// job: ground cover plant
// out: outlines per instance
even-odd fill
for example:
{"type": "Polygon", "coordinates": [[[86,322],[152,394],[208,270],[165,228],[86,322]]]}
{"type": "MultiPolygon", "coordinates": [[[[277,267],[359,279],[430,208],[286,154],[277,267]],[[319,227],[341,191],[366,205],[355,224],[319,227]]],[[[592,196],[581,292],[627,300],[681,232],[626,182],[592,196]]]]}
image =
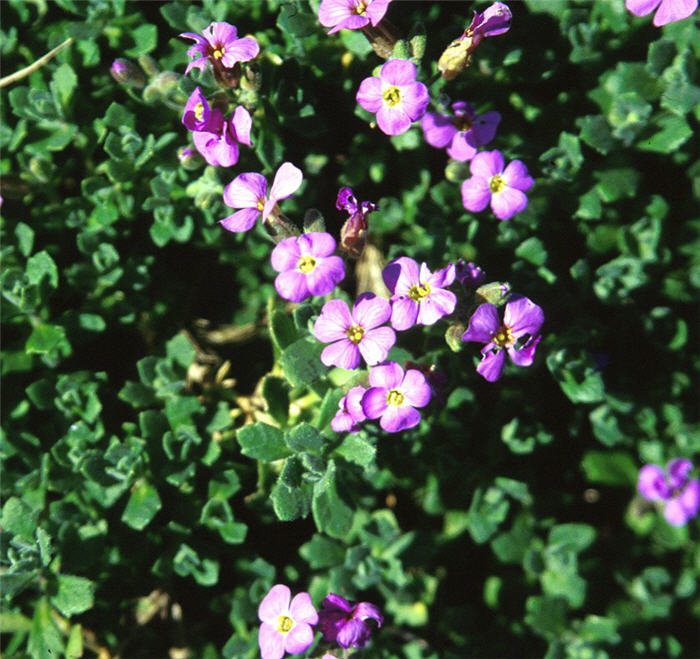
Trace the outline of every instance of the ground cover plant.
{"type": "Polygon", "coordinates": [[[699,29],[696,0],[525,0],[521,2],[403,2],[387,0],[219,0],[136,3],[123,0],[8,1],[1,6],[2,389],[1,638],[5,657],[410,657],[698,657],[700,460],[698,320],[700,293],[699,29]]]}

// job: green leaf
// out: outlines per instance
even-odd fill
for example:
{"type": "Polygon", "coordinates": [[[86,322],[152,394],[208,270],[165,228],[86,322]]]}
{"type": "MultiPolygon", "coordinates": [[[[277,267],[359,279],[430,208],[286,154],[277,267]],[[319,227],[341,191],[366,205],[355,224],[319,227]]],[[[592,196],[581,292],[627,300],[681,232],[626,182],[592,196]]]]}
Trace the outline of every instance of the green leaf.
{"type": "Polygon", "coordinates": [[[472,499],[468,513],[468,530],[474,541],[479,544],[486,542],[497,530],[500,523],[506,518],[510,505],[504,495],[503,491],[497,488],[490,487],[484,494],[481,489],[477,489],[472,499]]]}
{"type": "Polygon", "coordinates": [[[92,608],[94,601],[94,584],[89,580],[83,577],[70,575],[59,574],[57,577],[57,593],[51,597],[51,602],[63,615],[68,616],[82,613],[92,608]]]}
{"type": "Polygon", "coordinates": [[[310,484],[302,479],[303,469],[299,460],[295,458],[288,458],[285,462],[277,482],[271,491],[270,498],[276,515],[282,521],[288,521],[307,516],[311,507],[311,500],[312,492],[310,484]]]}
{"type": "Polygon", "coordinates": [[[567,607],[564,599],[557,597],[530,596],[526,602],[526,612],[525,621],[535,632],[549,640],[553,640],[559,638],[563,632],[566,626],[566,613],[567,607]]]}
{"type": "Polygon", "coordinates": [[[311,541],[301,546],[299,552],[302,557],[308,562],[311,569],[323,569],[338,565],[342,565],[345,557],[346,551],[342,544],[336,542],[317,533],[313,535],[311,541]]]}
{"type": "Polygon", "coordinates": [[[35,232],[31,227],[23,222],[19,222],[15,229],[15,235],[17,239],[19,249],[23,256],[28,257],[32,250],[35,232]]]}
{"type": "Polygon", "coordinates": [[[572,523],[556,525],[549,531],[548,542],[549,546],[557,545],[567,550],[571,550],[575,552],[580,552],[587,548],[595,540],[596,534],[595,528],[586,524],[572,523]]]}
{"type": "Polygon", "coordinates": [[[176,573],[181,576],[192,576],[198,584],[205,586],[210,586],[214,585],[218,582],[219,572],[219,563],[215,560],[206,558],[201,559],[195,550],[186,544],[182,543],[173,561],[173,568],[176,573]]]}
{"type": "Polygon", "coordinates": [[[122,515],[121,520],[129,526],[137,530],[141,530],[146,527],[156,514],[162,508],[162,503],[157,491],[150,483],[144,480],[139,480],[132,486],[130,496],[125,509],[122,515]]]}
{"type": "Polygon", "coordinates": [[[670,115],[660,118],[657,123],[661,129],[649,138],[641,140],[637,145],[640,149],[660,153],[666,153],[670,154],[674,152],[688,140],[694,132],[685,119],[680,116],[670,115]]]}
{"type": "Polygon", "coordinates": [[[240,445],[242,454],[254,459],[269,462],[287,457],[291,454],[285,443],[282,431],[277,428],[260,422],[244,426],[237,431],[237,438],[240,445]]]}
{"type": "Polygon", "coordinates": [[[42,597],[37,603],[34,610],[34,614],[27,644],[27,651],[31,657],[44,658],[57,657],[61,656],[64,648],[62,634],[55,623],[51,613],[51,607],[46,597],[42,597]]]}
{"type": "Polygon", "coordinates": [[[0,525],[5,530],[17,535],[21,535],[29,539],[33,537],[37,524],[31,507],[22,500],[16,497],[11,497],[6,500],[2,510],[2,520],[0,525]]]}
{"type": "Polygon", "coordinates": [[[24,349],[29,353],[35,353],[44,354],[49,353],[59,348],[68,346],[66,339],[65,329],[57,325],[38,325],[32,332],[28,338],[24,349]]]}
{"type": "Polygon", "coordinates": [[[280,357],[279,362],[283,369],[288,380],[292,386],[296,387],[309,385],[319,379],[327,370],[320,360],[320,355],[324,346],[319,342],[300,338],[285,349],[280,357]]]}
{"type": "Polygon", "coordinates": [[[637,481],[638,467],[636,463],[629,454],[622,452],[588,451],[584,456],[581,464],[587,478],[590,482],[608,485],[616,485],[630,487],[634,487],[637,481]]]}
{"type": "Polygon", "coordinates": [[[281,352],[299,338],[299,334],[288,314],[280,310],[275,310],[270,317],[270,333],[274,344],[281,352]]]}
{"type": "Polygon", "coordinates": [[[321,453],[324,445],[324,441],[318,430],[314,427],[307,423],[301,423],[290,430],[286,435],[285,440],[290,449],[296,453],[303,452],[308,452],[317,455],[321,453]]]}
{"type": "Polygon", "coordinates": [[[58,107],[67,110],[74,91],[78,83],[78,79],[75,73],[69,64],[65,63],[59,66],[53,73],[52,80],[49,86],[58,107]]]}
{"type": "Polygon", "coordinates": [[[196,351],[191,342],[184,333],[179,333],[166,343],[166,353],[167,357],[172,359],[181,366],[186,369],[193,363],[196,357],[196,351]]]}
{"type": "Polygon", "coordinates": [[[156,48],[158,35],[156,25],[144,24],[137,27],[129,32],[136,45],[124,51],[129,57],[137,57],[150,52],[156,48]]]}
{"type": "Polygon", "coordinates": [[[547,259],[547,252],[541,240],[535,237],[530,237],[520,244],[515,251],[515,255],[534,265],[540,266],[545,264],[547,259]]]}
{"type": "Polygon", "coordinates": [[[159,401],[151,388],[139,383],[127,381],[118,394],[118,397],[135,408],[143,408],[155,405],[159,401]]]}
{"type": "Polygon", "coordinates": [[[30,283],[34,285],[38,285],[44,277],[48,277],[49,283],[53,288],[57,288],[58,284],[58,270],[56,264],[51,256],[44,249],[28,259],[26,269],[26,275],[30,283]]]}
{"type": "Polygon", "coordinates": [[[333,454],[341,457],[348,461],[356,464],[362,467],[366,467],[374,462],[376,455],[376,447],[370,442],[368,438],[360,433],[350,433],[345,438],[341,444],[334,450],[333,454]]]}
{"type": "Polygon", "coordinates": [[[267,410],[274,420],[283,427],[287,425],[289,408],[289,394],[287,382],[280,378],[273,376],[266,376],[263,382],[262,394],[267,406],[267,410]]]}
{"type": "Polygon", "coordinates": [[[335,474],[336,470],[334,461],[330,460],[324,477],[315,483],[312,504],[312,513],[318,530],[334,538],[345,539],[352,526],[353,512],[342,500],[337,491],[335,474]]]}
{"type": "Polygon", "coordinates": [[[616,144],[609,126],[604,117],[600,115],[590,115],[581,118],[577,123],[580,128],[580,137],[582,141],[600,153],[604,155],[611,151],[616,144]]]}
{"type": "Polygon", "coordinates": [[[588,355],[583,353],[574,356],[570,355],[568,350],[563,349],[549,354],[547,358],[547,366],[554,376],[565,395],[574,403],[589,403],[603,401],[605,392],[601,375],[588,355]]]}
{"type": "Polygon", "coordinates": [[[118,131],[122,126],[133,129],[135,124],[135,115],[125,107],[113,101],[108,108],[103,120],[105,125],[108,127],[118,131]]]}

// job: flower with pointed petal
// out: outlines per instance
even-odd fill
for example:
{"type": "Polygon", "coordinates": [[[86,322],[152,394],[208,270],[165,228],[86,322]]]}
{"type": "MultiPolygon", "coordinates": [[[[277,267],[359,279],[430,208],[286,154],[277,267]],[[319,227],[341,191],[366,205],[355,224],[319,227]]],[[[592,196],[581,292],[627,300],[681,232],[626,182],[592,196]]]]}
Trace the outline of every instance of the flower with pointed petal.
{"type": "Polygon", "coordinates": [[[391,305],[387,300],[376,296],[372,293],[364,293],[358,297],[351,312],[343,300],[331,300],[325,304],[314,326],[313,333],[318,340],[324,343],[330,343],[321,354],[321,361],[327,366],[334,365],[347,370],[353,370],[359,366],[362,358],[369,365],[375,365],[385,360],[396,339],[394,330],[389,327],[380,327],[391,318],[391,305]]]}
{"type": "Polygon", "coordinates": [[[207,124],[200,130],[194,130],[192,137],[196,148],[209,164],[215,166],[230,167],[238,162],[239,152],[238,144],[252,145],[250,138],[250,132],[252,121],[249,112],[242,106],[238,106],[230,118],[224,121],[221,111],[217,108],[212,108],[207,124]]]}
{"type": "Polygon", "coordinates": [[[506,220],[527,207],[528,200],[524,192],[530,189],[534,183],[533,179],[529,176],[526,166],[519,160],[515,160],[504,167],[504,159],[499,150],[479,152],[472,160],[470,166],[472,177],[462,182],[461,191],[463,204],[466,209],[473,212],[483,211],[490,202],[493,213],[501,220],[506,220]]]}
{"type": "Polygon", "coordinates": [[[674,21],[685,19],[694,13],[698,7],[698,0],[626,0],[625,5],[628,11],[637,16],[643,16],[648,14],[658,8],[654,16],[653,26],[660,27],[674,21]]]}
{"type": "Polygon", "coordinates": [[[223,198],[225,203],[231,208],[242,209],[219,221],[224,228],[233,232],[240,232],[247,231],[253,227],[258,217],[262,216],[264,223],[272,213],[277,211],[277,202],[291,196],[301,185],[303,178],[301,170],[289,162],[285,162],[277,169],[268,198],[268,185],[266,179],[259,173],[249,172],[238,175],[224,190],[223,198]]]}
{"type": "Polygon", "coordinates": [[[380,628],[383,622],[383,618],[377,606],[367,602],[352,603],[341,596],[331,592],[324,600],[319,615],[319,628],[327,642],[337,642],[343,649],[364,647],[370,639],[372,629],[367,620],[375,620],[380,628]]]}
{"type": "Polygon", "coordinates": [[[455,280],[455,268],[453,264],[432,274],[424,262],[419,267],[416,261],[408,257],[401,257],[389,263],[384,269],[382,274],[385,284],[392,294],[391,300],[392,306],[391,326],[398,331],[406,330],[416,324],[431,325],[442,317],[453,313],[457,302],[456,294],[444,289],[455,280]]]}
{"type": "Polygon", "coordinates": [[[361,386],[355,386],[349,390],[347,394],[339,402],[338,407],[338,411],[330,423],[332,429],[336,432],[348,432],[353,433],[359,431],[360,425],[366,418],[361,406],[361,400],[365,392],[365,388],[361,386]]]}
{"type": "Polygon", "coordinates": [[[381,67],[379,77],[369,77],[362,81],[356,96],[357,103],[364,109],[376,114],[377,124],[386,135],[398,135],[408,131],[412,122],[421,118],[424,114],[429,102],[428,88],[422,83],[416,81],[416,66],[408,60],[392,59],[381,67]]]}
{"type": "Polygon", "coordinates": [[[276,245],[271,254],[271,265],[279,274],[275,280],[275,287],[280,296],[293,302],[300,302],[313,295],[325,295],[331,292],[345,276],[345,267],[342,258],[333,255],[336,245],[335,241],[330,234],[322,232],[309,232],[297,237],[286,238],[276,245]]]}
{"type": "Polygon", "coordinates": [[[262,659],[281,659],[286,652],[293,654],[304,652],[313,642],[314,634],[312,626],[318,623],[318,615],[312,603],[310,595],[306,592],[298,593],[290,602],[291,592],[287,586],[282,584],[275,584],[267,594],[262,601],[258,610],[258,616],[261,621],[259,633],[259,643],[262,659]]]}
{"type": "Polygon", "coordinates": [[[461,161],[468,161],[476,155],[478,147],[484,146],[492,140],[502,116],[493,110],[478,116],[472,106],[465,102],[459,101],[452,104],[453,116],[427,112],[420,122],[427,143],[437,148],[447,148],[448,157],[461,161]]]}
{"type": "Polygon", "coordinates": [[[202,93],[200,87],[196,87],[188,99],[185,106],[182,119],[182,123],[191,131],[202,131],[207,130],[212,117],[212,111],[206,99],[202,93]]]}
{"type": "Polygon", "coordinates": [[[530,366],[533,361],[536,347],[542,337],[538,333],[544,321],[544,314],[541,308],[526,297],[520,297],[507,303],[502,324],[496,306],[489,303],[480,304],[470,319],[468,327],[462,336],[462,341],[474,341],[486,344],[481,351],[482,359],[476,370],[490,383],[500,379],[505,362],[505,351],[517,366],[530,366]]]}
{"type": "Polygon", "coordinates": [[[331,28],[327,34],[332,34],[342,29],[360,29],[370,24],[375,27],[384,17],[391,0],[323,0],[319,8],[318,17],[321,24],[325,27],[331,28]]]}
{"type": "Polygon", "coordinates": [[[202,31],[202,35],[186,32],[178,36],[194,40],[195,44],[186,53],[193,59],[186,68],[185,75],[193,68],[197,68],[203,71],[208,61],[211,61],[215,68],[219,67],[229,69],[239,62],[251,60],[259,54],[259,44],[253,37],[246,37],[238,39],[236,26],[224,22],[213,22],[202,31]]]}
{"type": "Polygon", "coordinates": [[[638,491],[646,500],[663,502],[664,508],[664,515],[669,524],[676,526],[682,526],[690,519],[696,516],[700,508],[700,480],[688,478],[689,474],[693,467],[692,463],[686,459],[677,458],[672,460],[667,464],[665,473],[661,467],[655,464],[646,465],[640,470],[638,478],[638,491]]]}
{"type": "Polygon", "coordinates": [[[414,427],[420,422],[421,416],[416,409],[427,405],[431,397],[431,390],[423,374],[418,370],[410,369],[405,372],[395,361],[372,367],[369,376],[370,387],[363,396],[361,403],[363,411],[368,419],[380,419],[380,427],[388,432],[397,432],[414,427]]]}

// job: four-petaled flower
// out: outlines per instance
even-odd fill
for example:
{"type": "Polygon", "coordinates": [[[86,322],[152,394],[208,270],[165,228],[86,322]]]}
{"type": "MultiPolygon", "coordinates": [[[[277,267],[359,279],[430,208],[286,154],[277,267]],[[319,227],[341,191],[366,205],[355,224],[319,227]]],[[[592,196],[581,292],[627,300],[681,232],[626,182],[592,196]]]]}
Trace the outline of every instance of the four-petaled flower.
{"type": "Polygon", "coordinates": [[[372,367],[369,376],[370,387],[363,396],[361,403],[363,411],[368,419],[380,419],[380,427],[387,432],[398,432],[416,426],[422,417],[416,409],[427,405],[431,397],[431,390],[423,374],[418,370],[410,369],[405,372],[395,361],[372,367]]]}
{"type": "Polygon", "coordinates": [[[457,301],[456,294],[444,289],[454,282],[455,276],[455,268],[453,264],[432,274],[424,262],[419,267],[416,261],[408,257],[401,257],[387,264],[383,271],[384,282],[392,294],[391,300],[392,308],[391,325],[397,330],[406,330],[416,324],[431,325],[442,317],[450,314],[454,311],[457,301]]]}
{"type": "Polygon", "coordinates": [[[499,150],[479,152],[472,160],[470,166],[472,177],[462,182],[461,191],[463,204],[466,209],[473,212],[484,210],[490,202],[493,213],[501,220],[506,220],[527,207],[528,200],[524,192],[530,189],[534,183],[533,179],[529,176],[526,166],[519,160],[514,160],[504,167],[504,158],[499,150]]]}
{"type": "Polygon", "coordinates": [[[528,366],[532,364],[536,347],[541,337],[538,333],[544,321],[543,309],[524,296],[506,303],[503,322],[500,321],[498,309],[495,305],[488,303],[481,304],[470,318],[468,327],[462,336],[462,341],[474,341],[487,344],[481,350],[482,358],[476,370],[488,381],[493,382],[500,378],[504,367],[506,351],[515,365],[528,366]]]}
{"type": "Polygon", "coordinates": [[[649,14],[658,7],[653,20],[653,26],[660,27],[671,22],[685,19],[695,12],[698,7],[698,0],[626,0],[625,5],[628,11],[637,16],[643,16],[649,14]]]}
{"type": "Polygon", "coordinates": [[[362,359],[369,365],[375,365],[385,360],[396,339],[394,331],[389,327],[380,327],[391,318],[391,306],[388,300],[378,297],[371,293],[364,293],[357,298],[351,313],[345,301],[339,299],[327,301],[314,325],[313,332],[316,338],[323,343],[330,343],[321,354],[321,360],[325,366],[334,365],[347,370],[357,369],[362,359]]]}
{"type": "Polygon", "coordinates": [[[664,502],[664,515],[669,524],[676,526],[682,526],[690,519],[696,516],[700,508],[700,480],[687,478],[693,467],[692,463],[686,459],[677,458],[672,460],[667,464],[665,473],[661,466],[654,464],[645,465],[640,471],[638,478],[638,491],[647,500],[664,502]]]}
{"type": "Polygon", "coordinates": [[[269,196],[267,181],[261,174],[249,172],[238,175],[224,190],[223,198],[225,203],[232,208],[242,209],[218,222],[226,229],[233,232],[240,232],[247,231],[253,227],[258,217],[262,216],[263,223],[274,212],[278,212],[277,201],[290,197],[301,185],[303,178],[302,171],[289,162],[285,162],[280,166],[275,175],[269,196]]]}
{"type": "Polygon", "coordinates": [[[318,615],[312,603],[310,595],[305,592],[297,594],[290,602],[291,594],[290,590],[286,585],[278,584],[271,588],[260,604],[258,611],[258,616],[262,623],[259,632],[259,643],[262,659],[281,659],[286,652],[296,654],[304,651],[312,644],[314,637],[312,626],[318,623],[318,615]]]}
{"type": "Polygon", "coordinates": [[[342,29],[360,29],[370,24],[374,27],[381,21],[385,14],[391,0],[323,0],[319,8],[318,17],[321,24],[325,27],[331,27],[327,34],[332,34],[342,29]]]}
{"type": "Polygon", "coordinates": [[[337,642],[339,646],[345,649],[352,647],[357,648],[365,647],[370,638],[372,629],[367,620],[374,619],[380,628],[384,620],[377,606],[367,602],[353,604],[341,596],[331,592],[324,600],[319,615],[319,627],[326,641],[337,642]]]}
{"type": "Polygon", "coordinates": [[[182,123],[191,131],[199,131],[206,130],[212,118],[212,111],[206,99],[202,93],[200,87],[196,87],[188,99],[183,112],[182,123]]]}
{"type": "Polygon", "coordinates": [[[394,135],[405,133],[410,127],[412,122],[422,118],[429,103],[429,96],[427,88],[424,84],[416,81],[416,67],[411,61],[399,59],[394,59],[387,62],[381,67],[379,77],[369,77],[362,81],[356,96],[357,103],[364,109],[376,114],[377,124],[385,134],[394,135]]]}
{"type": "Polygon", "coordinates": [[[502,116],[497,111],[490,111],[478,116],[472,106],[465,102],[459,101],[452,104],[453,116],[427,112],[421,121],[421,125],[425,139],[430,145],[439,148],[447,147],[447,156],[460,161],[468,161],[476,155],[478,147],[484,146],[492,140],[502,116]]]}
{"type": "MultiPolygon", "coordinates": [[[[250,138],[250,132],[252,121],[249,112],[242,106],[238,106],[229,119],[224,119],[221,111],[217,108],[211,109],[207,123],[200,130],[194,130],[192,137],[196,148],[210,165],[228,167],[237,163],[239,155],[239,144],[252,145],[250,138]]],[[[192,111],[195,121],[200,111],[196,104],[192,111]]],[[[183,122],[190,119],[186,110],[183,122]]],[[[204,117],[204,109],[201,116],[204,117]]]]}
{"type": "Polygon", "coordinates": [[[259,54],[259,43],[252,37],[237,38],[237,30],[235,26],[225,22],[213,22],[202,31],[202,35],[187,32],[178,35],[193,40],[197,43],[187,51],[187,55],[193,58],[186,68],[185,75],[194,67],[204,71],[207,61],[211,61],[215,68],[222,68],[229,69],[239,62],[251,60],[259,54]]]}
{"type": "Polygon", "coordinates": [[[295,302],[300,302],[313,295],[325,295],[331,292],[345,276],[344,261],[338,256],[333,255],[336,245],[335,241],[330,234],[322,232],[309,232],[297,237],[286,238],[276,245],[271,254],[271,265],[279,274],[275,280],[275,288],[282,298],[295,302]]]}
{"type": "Polygon", "coordinates": [[[363,422],[366,418],[361,405],[361,400],[366,390],[361,386],[355,386],[349,390],[345,396],[339,402],[338,407],[338,411],[330,423],[332,429],[336,432],[348,432],[352,433],[357,432],[360,428],[359,424],[363,422]]]}

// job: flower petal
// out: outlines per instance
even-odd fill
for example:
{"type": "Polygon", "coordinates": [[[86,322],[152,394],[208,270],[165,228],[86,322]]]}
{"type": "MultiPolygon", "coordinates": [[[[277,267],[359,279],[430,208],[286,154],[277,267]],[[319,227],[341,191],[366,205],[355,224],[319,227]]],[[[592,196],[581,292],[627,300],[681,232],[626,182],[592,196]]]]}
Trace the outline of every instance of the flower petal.
{"type": "Polygon", "coordinates": [[[669,500],[664,507],[664,516],[669,524],[679,527],[684,525],[688,519],[688,514],[678,496],[669,500]]]}
{"type": "Polygon", "coordinates": [[[380,420],[380,426],[387,432],[397,432],[414,427],[421,421],[421,414],[411,406],[405,405],[403,406],[388,406],[380,420]]]}
{"type": "Polygon", "coordinates": [[[346,18],[353,15],[352,10],[356,4],[356,0],[323,0],[318,11],[318,18],[320,23],[325,27],[333,27],[346,18]]]}
{"type": "Polygon", "coordinates": [[[345,622],[336,635],[336,640],[339,646],[346,649],[352,647],[360,648],[364,646],[369,640],[371,633],[370,626],[360,620],[350,619],[345,622]]]}
{"type": "Polygon", "coordinates": [[[282,272],[295,269],[301,256],[301,252],[297,238],[290,237],[283,240],[275,246],[271,254],[271,266],[278,272],[282,272]]]}
{"type": "Polygon", "coordinates": [[[471,137],[471,131],[467,131],[465,132],[456,132],[453,139],[447,149],[446,152],[449,157],[462,162],[470,160],[476,155],[477,151],[476,146],[472,145],[469,138],[471,137]]]}
{"type": "Polygon", "coordinates": [[[219,221],[219,223],[227,230],[233,232],[242,232],[250,230],[254,226],[257,219],[260,215],[259,210],[252,208],[244,208],[219,221]]]}
{"type": "Polygon", "coordinates": [[[386,389],[398,388],[403,380],[404,376],[404,372],[400,365],[395,362],[390,362],[387,364],[376,366],[370,371],[369,378],[369,384],[373,387],[382,387],[386,389]]]}
{"type": "Polygon", "coordinates": [[[452,121],[451,117],[434,113],[426,113],[421,120],[421,127],[423,131],[426,142],[432,146],[438,148],[443,148],[450,144],[455,136],[458,132],[452,121]]]}
{"type": "Polygon", "coordinates": [[[681,504],[686,512],[688,519],[695,517],[700,509],[700,480],[692,479],[682,492],[679,498],[681,504]]]}
{"type": "Polygon", "coordinates": [[[388,321],[391,315],[391,305],[387,299],[378,297],[371,293],[364,293],[358,297],[353,307],[352,316],[354,323],[359,325],[366,330],[369,330],[377,327],[388,321]]]}
{"type": "Polygon", "coordinates": [[[680,489],[686,483],[689,472],[692,470],[693,466],[691,461],[683,458],[677,458],[670,461],[665,468],[668,475],[667,481],[669,486],[673,489],[680,489]]]}
{"type": "Polygon", "coordinates": [[[320,315],[317,319],[314,325],[313,332],[316,339],[322,342],[327,343],[347,338],[346,330],[354,324],[347,304],[342,300],[332,300],[324,304],[320,315]]]}
{"type": "Polygon", "coordinates": [[[318,257],[327,257],[334,253],[336,246],[335,240],[329,233],[323,232],[310,232],[300,235],[300,242],[302,254],[311,255],[318,257]]]}
{"type": "Polygon", "coordinates": [[[473,176],[477,176],[488,180],[493,176],[503,172],[504,164],[504,160],[501,152],[497,150],[491,151],[484,151],[476,155],[472,160],[470,166],[470,171],[473,176]]]}
{"type": "Polygon", "coordinates": [[[305,623],[311,625],[315,625],[318,621],[318,615],[314,607],[309,593],[305,592],[299,592],[292,600],[289,608],[290,614],[295,623],[305,623]]]}
{"type": "Polygon", "coordinates": [[[231,119],[231,127],[237,141],[248,146],[252,145],[250,138],[250,132],[252,124],[252,119],[250,114],[244,106],[237,106],[231,119]]]}
{"type": "Polygon", "coordinates": [[[277,619],[274,624],[263,623],[260,628],[258,639],[262,659],[280,659],[284,656],[285,652],[284,646],[285,642],[285,638],[283,634],[279,633],[276,628],[277,619]]]}
{"type": "Polygon", "coordinates": [[[515,364],[522,367],[528,367],[533,363],[536,347],[541,339],[541,336],[536,336],[523,347],[517,350],[512,347],[507,348],[508,355],[515,364]]]}
{"type": "Polygon", "coordinates": [[[376,113],[377,124],[384,133],[391,136],[402,134],[408,131],[411,125],[412,121],[406,112],[402,107],[402,103],[393,107],[383,104],[376,113]]]}
{"type": "Polygon", "coordinates": [[[429,94],[427,88],[423,83],[416,82],[401,89],[401,102],[400,106],[411,121],[417,121],[423,117],[430,101],[429,94]]]}
{"type": "Polygon", "coordinates": [[[387,287],[393,295],[406,295],[412,285],[420,283],[419,274],[419,267],[416,261],[408,257],[399,257],[388,264],[384,269],[382,275],[384,281],[387,287]]]}
{"type": "Polygon", "coordinates": [[[661,0],[626,0],[625,5],[628,11],[637,16],[643,16],[652,12],[660,4],[661,0]]]}
{"type": "Polygon", "coordinates": [[[284,615],[288,614],[291,595],[290,589],[285,584],[276,584],[270,590],[263,599],[260,604],[258,610],[258,616],[260,620],[276,626],[278,617],[284,615]]]}
{"type": "Polygon", "coordinates": [[[280,296],[285,299],[294,302],[300,302],[311,296],[307,283],[307,276],[300,272],[291,270],[283,272],[276,277],[274,284],[277,291],[280,296]]]}
{"type": "Polygon", "coordinates": [[[491,200],[491,207],[494,214],[499,220],[507,220],[527,207],[528,201],[527,196],[521,191],[517,189],[509,187],[504,187],[502,191],[492,195],[491,200]]]}
{"type": "Polygon", "coordinates": [[[284,648],[289,654],[297,654],[303,652],[313,643],[314,635],[312,628],[309,624],[303,622],[295,624],[286,636],[284,648]]]}
{"type": "Polygon", "coordinates": [[[380,417],[388,407],[386,400],[387,390],[383,387],[370,387],[364,394],[361,400],[361,407],[367,419],[375,419],[380,417]]]}
{"type": "Polygon", "coordinates": [[[514,160],[508,164],[503,172],[502,177],[508,186],[523,191],[529,190],[534,184],[534,180],[528,173],[527,167],[519,160],[514,160]]]}
{"type": "Polygon", "coordinates": [[[257,208],[258,201],[266,199],[267,193],[267,182],[261,174],[249,172],[238,175],[224,190],[223,197],[225,203],[232,208],[257,208]]]}
{"type": "Polygon", "coordinates": [[[273,183],[270,192],[270,198],[279,200],[287,198],[293,194],[300,186],[303,180],[303,175],[302,171],[290,162],[285,162],[280,166],[275,175],[273,183]]]}
{"type": "Polygon", "coordinates": [[[507,303],[504,315],[504,325],[510,329],[515,337],[515,339],[526,334],[534,335],[538,333],[544,321],[544,314],[542,308],[534,303],[528,297],[521,297],[507,303]]]}
{"type": "Polygon", "coordinates": [[[648,464],[641,468],[638,475],[637,490],[644,498],[651,501],[664,500],[670,496],[670,490],[666,484],[664,471],[660,466],[653,464],[648,464]]]}
{"type": "Polygon", "coordinates": [[[344,338],[329,345],[321,352],[321,362],[326,366],[335,366],[347,370],[355,370],[361,363],[359,347],[348,339],[344,338]]]}
{"type": "Polygon", "coordinates": [[[484,303],[479,306],[470,318],[468,327],[462,336],[462,341],[474,341],[482,343],[487,343],[491,341],[491,336],[500,328],[500,318],[496,306],[489,303],[484,303]]]}
{"type": "Polygon", "coordinates": [[[464,208],[472,212],[479,212],[484,210],[488,205],[492,195],[489,188],[488,179],[478,176],[474,176],[462,182],[461,189],[461,195],[464,208]]]}
{"type": "Polygon", "coordinates": [[[419,314],[419,304],[406,296],[401,296],[394,300],[392,304],[392,309],[391,324],[394,329],[400,331],[404,331],[409,329],[415,325],[419,314]]]}
{"type": "Polygon", "coordinates": [[[401,86],[408,85],[415,82],[417,70],[415,65],[411,62],[407,60],[397,59],[393,59],[386,62],[380,70],[380,76],[383,82],[389,85],[401,86]]]}
{"type": "Polygon", "coordinates": [[[428,326],[434,324],[442,317],[452,314],[456,306],[457,298],[455,294],[446,290],[437,289],[433,291],[425,298],[420,302],[417,318],[417,323],[428,326]]]}
{"type": "Polygon", "coordinates": [[[380,79],[376,77],[368,77],[363,80],[360,85],[356,97],[356,101],[361,107],[369,112],[374,113],[378,112],[383,105],[382,92],[382,83],[380,79]]]}
{"type": "Polygon", "coordinates": [[[662,0],[661,4],[653,19],[654,26],[659,27],[674,21],[682,20],[691,15],[698,8],[698,0],[662,0]]]}
{"type": "Polygon", "coordinates": [[[490,352],[485,356],[483,358],[477,367],[477,372],[484,377],[487,381],[492,382],[497,381],[501,376],[505,360],[505,353],[502,351],[498,351],[494,353],[490,352]]]}
{"type": "Polygon", "coordinates": [[[420,408],[428,404],[431,398],[431,390],[423,373],[415,369],[408,369],[405,374],[401,389],[407,400],[411,406],[420,408]]]}
{"type": "Polygon", "coordinates": [[[370,0],[366,8],[366,13],[374,27],[381,21],[385,14],[391,0],[370,0]]]}
{"type": "Polygon", "coordinates": [[[360,352],[363,358],[368,365],[373,365],[378,364],[386,359],[389,351],[396,341],[396,336],[394,331],[389,327],[379,327],[366,332],[358,346],[360,352]]]}
{"type": "Polygon", "coordinates": [[[259,54],[260,48],[259,44],[255,38],[251,37],[244,37],[226,46],[226,52],[222,58],[222,62],[225,67],[232,68],[238,62],[248,61],[255,58],[259,54]]]}
{"type": "Polygon", "coordinates": [[[321,259],[316,268],[306,275],[308,288],[311,294],[315,296],[325,295],[331,292],[336,286],[345,277],[345,268],[343,260],[336,255],[321,259]]]}
{"type": "Polygon", "coordinates": [[[454,264],[450,263],[445,268],[437,270],[431,275],[430,275],[424,280],[421,272],[421,280],[426,282],[430,285],[431,289],[442,288],[449,286],[454,282],[456,275],[456,269],[454,264]]]}

